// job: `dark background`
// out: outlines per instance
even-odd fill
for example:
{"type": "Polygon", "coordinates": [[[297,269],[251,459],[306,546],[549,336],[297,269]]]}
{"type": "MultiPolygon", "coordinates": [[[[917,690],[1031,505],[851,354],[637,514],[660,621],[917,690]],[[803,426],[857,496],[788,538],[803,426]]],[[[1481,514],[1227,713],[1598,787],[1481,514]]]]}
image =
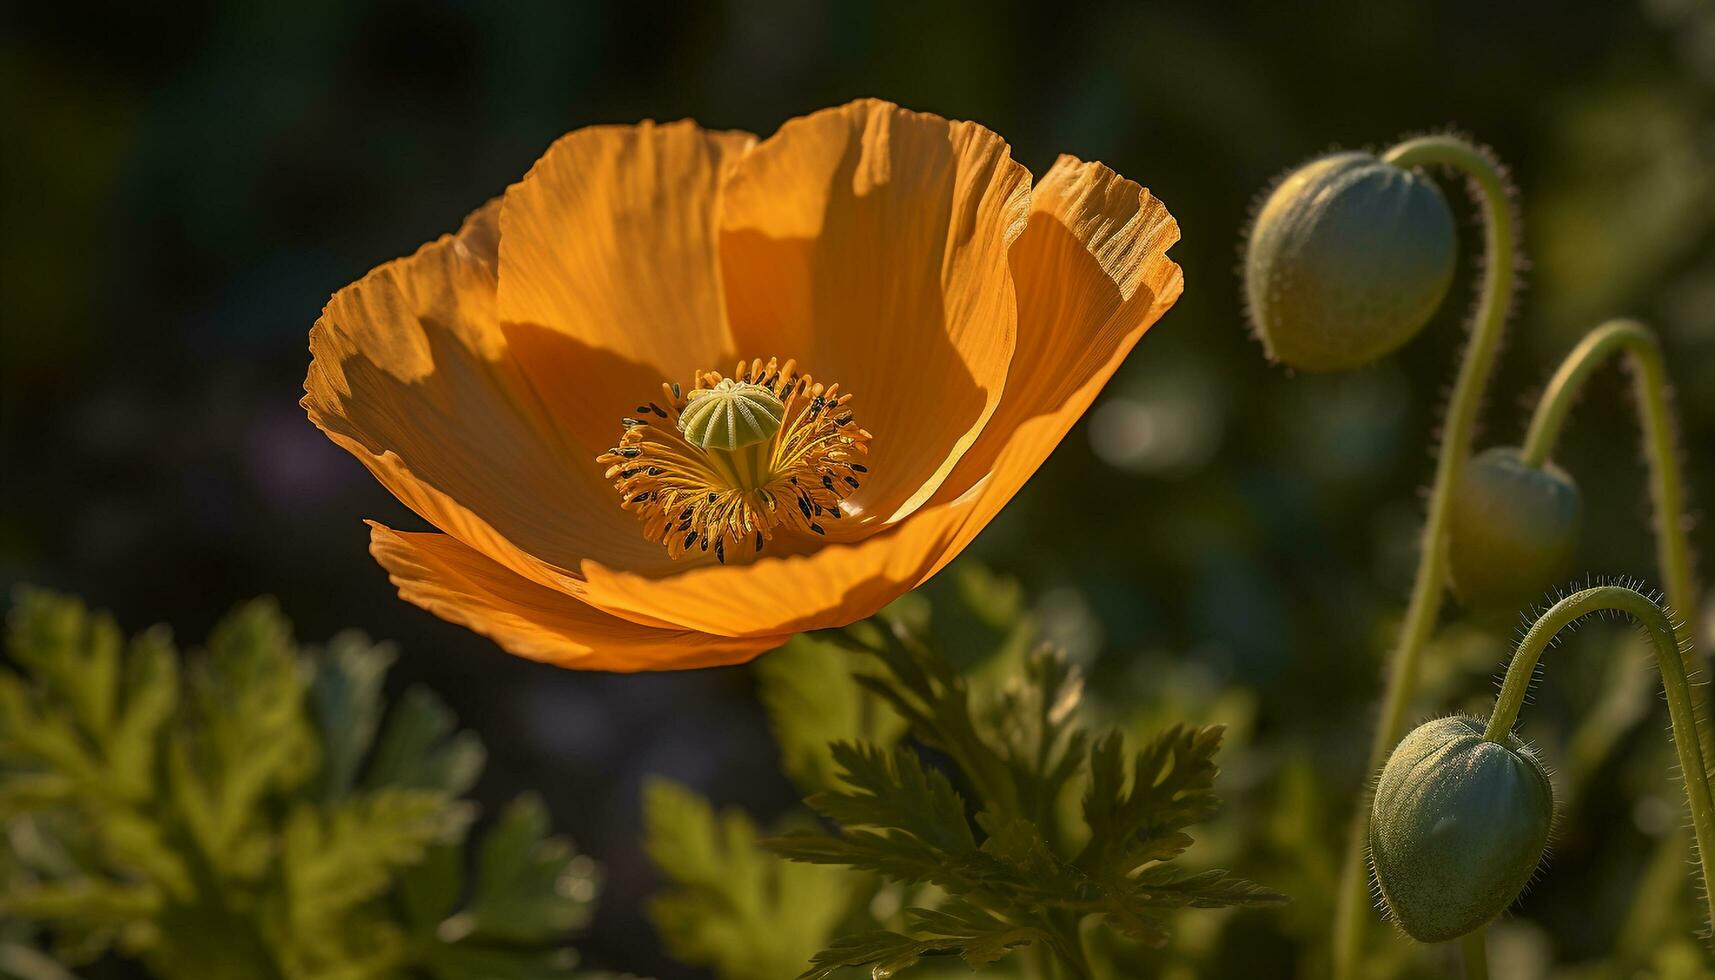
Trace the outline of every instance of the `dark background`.
{"type": "MultiPolygon", "coordinates": [[[[528,663],[398,600],[367,554],[363,517],[421,526],[298,410],[308,329],[332,291],[442,232],[521,175],[558,134],[585,124],[685,117],[766,135],[788,117],[866,94],[988,125],[1038,174],[1062,151],[1101,160],[1155,190],[1181,222],[1187,290],[1032,484],[972,549],[978,558],[1025,581],[1049,630],[1099,674],[1108,698],[1192,714],[1216,692],[1244,698],[1253,733],[1227,757],[1232,797],[1265,799],[1283,751],[1314,760],[1342,828],[1346,795],[1358,784],[1382,651],[1408,586],[1435,416],[1453,369],[1468,283],[1420,338],[1383,364],[1340,377],[1296,377],[1266,364],[1243,326],[1233,267],[1250,200],[1281,169],[1329,147],[1381,146],[1399,136],[1453,125],[1492,145],[1517,177],[1531,270],[1486,416],[1484,443],[1518,441],[1533,393],[1581,333],[1611,314],[1642,315],[1660,330],[1677,384],[1694,501],[1715,493],[1715,13],[1693,0],[1519,4],[1479,2],[1180,4],[864,3],[230,2],[107,5],[8,3],[0,30],[4,171],[1,240],[0,586],[26,580],[81,593],[132,628],[167,620],[189,641],[238,599],[272,592],[311,640],[355,624],[404,648],[390,686],[428,682],[487,740],[492,759],[477,794],[489,804],[531,787],[548,796],[558,826],[606,864],[609,885],[595,929],[580,943],[591,963],[667,977],[696,976],[662,957],[639,909],[656,880],[637,848],[637,790],[644,773],[663,772],[767,819],[793,802],[742,668],[637,677],[569,673],[528,663]]],[[[1634,423],[1619,371],[1605,373],[1575,416],[1558,457],[1581,480],[1589,512],[1581,568],[1655,577],[1634,423]]],[[[1620,848],[1653,832],[1623,806],[1598,808],[1572,825],[1570,871],[1549,878],[1532,910],[1565,960],[1600,951],[1603,910],[1580,889],[1579,840],[1620,848]]],[[[1510,625],[1474,624],[1481,650],[1443,689],[1477,700],[1510,625]]],[[[1287,915],[1275,948],[1310,939],[1287,915]]]]}

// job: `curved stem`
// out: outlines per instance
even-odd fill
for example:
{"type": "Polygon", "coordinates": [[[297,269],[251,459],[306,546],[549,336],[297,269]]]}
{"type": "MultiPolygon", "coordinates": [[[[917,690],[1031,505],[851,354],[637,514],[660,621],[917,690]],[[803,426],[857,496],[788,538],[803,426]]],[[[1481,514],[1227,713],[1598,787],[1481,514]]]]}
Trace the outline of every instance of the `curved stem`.
{"type": "MultiPolygon", "coordinates": [[[[1515,278],[1515,224],[1504,176],[1485,152],[1454,137],[1428,137],[1406,141],[1388,151],[1382,158],[1400,167],[1446,165],[1466,174],[1481,204],[1485,234],[1485,268],[1476,316],[1445,419],[1412,593],[1391,662],[1381,715],[1370,748],[1368,773],[1379,769],[1401,735],[1418,677],[1422,651],[1432,632],[1441,607],[1447,577],[1445,543],[1451,497],[1470,452],[1474,427],[1510,310],[1515,278]]],[[[1333,965],[1336,978],[1353,978],[1362,946],[1367,904],[1365,853],[1369,814],[1367,800],[1361,798],[1352,819],[1336,902],[1333,965]]]]}
{"type": "Polygon", "coordinates": [[[1521,452],[1525,463],[1539,467],[1549,459],[1571,408],[1589,377],[1614,357],[1625,353],[1631,366],[1642,425],[1654,513],[1654,530],[1661,577],[1670,604],[1682,619],[1680,638],[1694,642],[1701,634],[1698,625],[1699,608],[1690,549],[1685,532],[1685,496],[1663,356],[1657,339],[1647,327],[1633,320],[1611,320],[1586,335],[1562,363],[1538,403],[1521,452]]]}
{"type": "Polygon", "coordinates": [[[1488,972],[1486,954],[1486,927],[1480,927],[1461,937],[1461,946],[1465,980],[1488,980],[1488,972]]]}
{"type": "MultiPolygon", "coordinates": [[[[1521,454],[1527,464],[1540,466],[1549,459],[1569,413],[1588,378],[1614,357],[1625,354],[1631,371],[1649,470],[1657,560],[1668,600],[1679,616],[1678,638],[1692,665],[1706,668],[1709,651],[1700,649],[1700,605],[1686,529],[1685,495],[1663,355],[1655,335],[1645,326],[1633,320],[1611,320],[1586,335],[1564,360],[1538,402],[1521,454]]],[[[1683,829],[1663,838],[1659,849],[1665,854],[1677,854],[1682,861],[1688,844],[1683,829]]],[[[1711,692],[1699,691],[1706,710],[1711,692]]],[[[1647,917],[1649,912],[1640,905],[1633,914],[1647,917]]]]}
{"type": "MultiPolygon", "coordinates": [[[[1590,613],[1612,610],[1629,615],[1644,628],[1653,646],[1669,708],[1673,739],[1686,791],[1701,871],[1708,883],[1708,864],[1715,847],[1715,805],[1696,721],[1696,711],[1684,661],[1685,651],[1666,612],[1651,599],[1632,589],[1620,586],[1602,586],[1578,591],[1555,604],[1525,633],[1510,663],[1483,737],[1501,743],[1514,726],[1543,651],[1561,629],[1590,613]]],[[[1704,887],[1711,922],[1715,922],[1715,893],[1704,887]]]]}

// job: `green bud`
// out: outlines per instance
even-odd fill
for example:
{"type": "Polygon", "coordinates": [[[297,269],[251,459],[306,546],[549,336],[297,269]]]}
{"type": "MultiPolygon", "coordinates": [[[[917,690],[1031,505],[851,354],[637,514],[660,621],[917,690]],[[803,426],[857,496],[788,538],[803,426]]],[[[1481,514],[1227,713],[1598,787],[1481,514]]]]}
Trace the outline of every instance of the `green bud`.
{"type": "Polygon", "coordinates": [[[1482,926],[1516,900],[1538,867],[1548,842],[1554,809],[1552,787],[1543,765],[1523,743],[1509,734],[1504,745],[1483,739],[1484,722],[1466,716],[1431,720],[1406,735],[1387,762],[1376,786],[1370,828],[1370,857],[1382,903],[1407,934],[1422,942],[1449,941],[1482,926]]]}
{"type": "Polygon", "coordinates": [[[1309,372],[1339,371],[1371,362],[1401,346],[1419,331],[1442,302],[1452,280],[1457,249],[1453,215],[1434,181],[1365,153],[1340,153],[1315,159],[1292,172],[1273,190],[1258,213],[1247,242],[1243,269],[1251,324],[1270,358],[1309,372]]]}
{"type": "Polygon", "coordinates": [[[1452,497],[1449,530],[1450,575],[1455,593],[1468,605],[1490,608],[1518,608],[1540,597],[1568,568],[1576,546],[1581,517],[1581,495],[1571,476],[1550,462],[1538,467],[1526,464],[1517,448],[1496,446],[1471,458],[1452,497]]]}
{"type": "Polygon", "coordinates": [[[722,380],[712,388],[700,388],[688,392],[686,406],[680,414],[679,428],[688,442],[703,449],[731,451],[762,442],[772,437],[783,425],[784,407],[779,397],[769,388],[752,383],[735,381],[731,378],[722,380]]]}

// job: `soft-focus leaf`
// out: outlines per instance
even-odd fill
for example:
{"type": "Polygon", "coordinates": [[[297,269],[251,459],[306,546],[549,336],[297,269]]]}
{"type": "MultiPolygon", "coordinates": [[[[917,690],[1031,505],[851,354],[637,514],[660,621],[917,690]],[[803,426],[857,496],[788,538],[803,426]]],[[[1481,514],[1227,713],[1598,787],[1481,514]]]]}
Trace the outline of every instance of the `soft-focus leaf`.
{"type": "Polygon", "coordinates": [[[594,980],[594,976],[576,971],[578,957],[570,947],[545,950],[532,948],[510,949],[505,947],[455,943],[438,945],[420,960],[421,967],[437,980],[568,980],[574,976],[584,980],[594,980]]]}
{"type": "Polygon", "coordinates": [[[103,741],[113,723],[115,694],[119,685],[122,635],[110,616],[90,614],[80,600],[23,587],[17,591],[9,625],[8,651],[15,661],[30,670],[47,695],[67,708],[73,724],[103,741]]]}
{"type": "Polygon", "coordinates": [[[1077,711],[1082,702],[1083,678],[1075,668],[1050,648],[1041,647],[1024,657],[1021,674],[1006,680],[987,719],[1016,789],[1019,811],[1053,838],[1059,837],[1056,825],[1059,799],[1082,767],[1087,735],[1077,727],[1077,711]]]}
{"type": "Polygon", "coordinates": [[[352,791],[362,762],[369,752],[381,719],[381,684],[396,655],[388,644],[375,644],[359,631],[346,631],[336,635],[317,659],[310,697],[322,748],[321,794],[328,799],[337,799],[352,791]]]}
{"type": "Polygon", "coordinates": [[[263,874],[270,848],[257,805],[266,793],[296,790],[316,765],[316,743],[304,712],[305,669],[292,642],[289,626],[273,601],[257,600],[238,608],[214,627],[206,653],[190,674],[185,733],[171,743],[168,755],[170,782],[180,816],[185,819],[204,856],[222,873],[249,879],[263,874]]]}
{"type": "MultiPolygon", "coordinates": [[[[956,671],[973,677],[992,669],[1011,670],[1035,640],[1036,624],[1029,614],[1023,588],[1017,580],[1000,574],[976,562],[964,561],[956,563],[921,589],[922,611],[914,616],[907,610],[902,618],[917,634],[934,636],[938,655],[956,671]]],[[[893,616],[896,610],[891,606],[884,615],[893,616]]]]}
{"type": "Polygon", "coordinates": [[[345,910],[381,894],[390,884],[396,869],[420,862],[431,843],[445,838],[463,817],[461,808],[439,793],[391,786],[325,809],[301,802],[287,816],[282,831],[280,855],[289,927],[301,929],[342,914],[345,910]]]}
{"type": "Polygon", "coordinates": [[[644,789],[645,848],[671,885],[650,902],[650,915],[672,954],[682,961],[711,968],[724,980],[756,980],[797,975],[828,939],[860,884],[848,872],[789,862],[757,847],[755,825],[738,810],[717,814],[706,800],[668,780],[654,779],[644,789]]]}
{"type": "Polygon", "coordinates": [[[109,778],[116,780],[114,790],[132,800],[145,800],[156,791],[155,766],[157,759],[158,735],[178,706],[178,658],[168,628],[157,626],[140,634],[131,641],[123,668],[123,696],[118,719],[104,747],[109,763],[109,778]]]}
{"type": "Polygon", "coordinates": [[[475,893],[467,910],[473,935],[511,942],[541,942],[583,925],[591,912],[590,903],[598,887],[592,862],[577,855],[569,841],[549,836],[548,812],[540,798],[529,794],[512,801],[480,844],[475,893]]]}
{"type": "Polygon", "coordinates": [[[364,782],[366,786],[399,785],[423,789],[437,789],[452,795],[462,795],[473,785],[484,764],[486,755],[480,740],[473,732],[456,730],[456,719],[438,696],[424,687],[407,689],[389,713],[364,782]]]}
{"type": "Polygon", "coordinates": [[[563,839],[548,836],[547,811],[538,798],[527,795],[511,802],[477,848],[474,894],[462,909],[455,908],[463,875],[459,855],[450,848],[433,849],[424,863],[403,876],[401,895],[411,929],[416,933],[414,961],[439,980],[487,980],[567,978],[573,976],[578,957],[561,942],[569,930],[582,926],[589,918],[599,882],[594,862],[579,854],[563,839]]]}
{"type": "Polygon", "coordinates": [[[398,891],[403,920],[411,931],[432,936],[440,923],[454,913],[464,888],[464,848],[449,844],[439,844],[428,847],[422,861],[401,870],[398,891]]]}
{"type": "Polygon", "coordinates": [[[77,980],[71,972],[48,956],[20,943],[0,940],[0,977],[9,980],[77,980]]]}
{"type": "Polygon", "coordinates": [[[903,733],[905,724],[886,704],[861,688],[854,677],[858,657],[847,647],[816,633],[796,636],[784,646],[756,660],[754,667],[760,700],[767,711],[784,770],[806,794],[835,786],[835,765],[830,748],[833,742],[860,740],[887,747],[903,733]]]}
{"type": "Polygon", "coordinates": [[[296,647],[285,619],[270,601],[250,602],[222,621],[183,672],[164,627],[143,632],[125,647],[112,623],[69,598],[23,589],[9,619],[8,650],[25,674],[0,670],[0,932],[0,951],[11,950],[18,936],[50,943],[56,960],[81,964],[113,952],[137,958],[164,980],[386,980],[426,974],[444,980],[576,977],[566,932],[587,920],[597,881],[594,864],[551,836],[541,803],[526,799],[502,814],[473,862],[476,886],[462,909],[466,829],[475,808],[456,798],[478,775],[482,749],[431,694],[416,692],[393,712],[383,745],[370,758],[389,653],[355,633],[341,634],[318,660],[296,647]]]}

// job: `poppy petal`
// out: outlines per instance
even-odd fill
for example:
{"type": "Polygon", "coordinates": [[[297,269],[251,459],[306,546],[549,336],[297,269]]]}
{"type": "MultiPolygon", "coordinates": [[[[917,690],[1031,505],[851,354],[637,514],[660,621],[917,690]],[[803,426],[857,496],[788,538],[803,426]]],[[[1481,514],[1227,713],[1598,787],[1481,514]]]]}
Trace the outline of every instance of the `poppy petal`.
{"type": "Polygon", "coordinates": [[[580,587],[566,570],[590,554],[612,561],[657,562],[660,550],[641,540],[628,517],[611,506],[611,494],[590,454],[567,437],[522,372],[495,317],[495,221],[500,202],[492,202],[469,218],[460,232],[429,243],[412,256],[383,265],[334,296],[309,336],[313,358],[302,404],[314,424],[365,464],[396,497],[437,527],[515,571],[545,584],[580,587]]]}
{"type": "Polygon", "coordinates": [[[734,355],[723,303],[715,234],[722,173],[756,141],[749,133],[705,131],[689,120],[662,125],[598,126],[577,130],[557,140],[521,181],[507,190],[501,212],[499,310],[502,320],[558,331],[589,347],[605,350],[644,373],[636,378],[589,371],[558,379],[544,390],[568,385],[586,397],[575,414],[592,418],[612,429],[639,401],[655,396],[662,380],[688,379],[694,370],[718,368],[734,355]]]}
{"type": "Polygon", "coordinates": [[[927,580],[968,545],[1036,470],[1089,405],[1144,332],[1175,302],[1183,287],[1182,272],[1164,253],[1178,238],[1177,222],[1149,192],[1098,164],[1062,157],[1033,193],[1030,224],[1013,249],[1012,265],[1019,296],[1019,352],[1000,409],[929,505],[890,528],[851,544],[831,544],[804,556],[764,557],[750,564],[692,569],[665,579],[586,564],[590,602],[629,616],[647,615],[700,630],[731,635],[756,635],[839,626],[874,613],[889,601],[927,580]]]}
{"type": "Polygon", "coordinates": [[[1031,221],[1010,256],[1019,302],[1018,349],[1002,403],[983,434],[936,497],[942,503],[966,492],[980,498],[967,516],[953,553],[963,548],[1032,476],[1086,410],[1145,332],[1175,303],[1183,290],[1183,271],[1165,253],[1181,237],[1176,220],[1149,191],[1098,163],[1062,156],[1033,190],[1031,221]]]}
{"type": "Polygon", "coordinates": [[[562,593],[527,580],[445,534],[398,532],[371,521],[371,553],[387,571],[401,598],[491,639],[513,654],[567,668],[631,672],[715,666],[743,662],[788,640],[786,635],[735,640],[691,632],[654,629],[608,615],[562,593]]]}
{"type": "Polygon", "coordinates": [[[719,254],[734,342],[741,355],[792,357],[818,379],[853,393],[856,422],[873,433],[871,474],[846,505],[853,516],[828,530],[840,537],[902,518],[930,497],[979,433],[999,401],[1014,345],[1015,309],[1006,252],[1026,223],[1030,178],[1001,137],[972,122],[954,122],[873,99],[791,120],[734,165],[723,192],[719,254]]]}
{"type": "Polygon", "coordinates": [[[669,577],[658,578],[590,563],[585,566],[587,602],[627,619],[651,619],[722,636],[755,637],[843,626],[876,612],[927,577],[927,571],[957,538],[961,522],[944,512],[964,513],[972,508],[968,500],[955,507],[942,507],[940,517],[928,520],[930,508],[858,541],[831,543],[808,553],[766,556],[748,564],[702,565],[669,577]]]}

